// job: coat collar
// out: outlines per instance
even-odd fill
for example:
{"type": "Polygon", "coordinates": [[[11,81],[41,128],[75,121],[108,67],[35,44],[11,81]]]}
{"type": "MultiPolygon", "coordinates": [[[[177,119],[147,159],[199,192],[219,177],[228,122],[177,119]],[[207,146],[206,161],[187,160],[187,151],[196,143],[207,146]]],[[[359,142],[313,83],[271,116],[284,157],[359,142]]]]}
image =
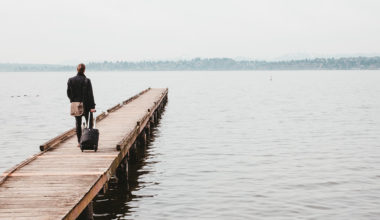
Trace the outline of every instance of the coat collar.
{"type": "Polygon", "coordinates": [[[84,73],[79,73],[78,71],[77,76],[82,76],[86,77],[84,73]]]}

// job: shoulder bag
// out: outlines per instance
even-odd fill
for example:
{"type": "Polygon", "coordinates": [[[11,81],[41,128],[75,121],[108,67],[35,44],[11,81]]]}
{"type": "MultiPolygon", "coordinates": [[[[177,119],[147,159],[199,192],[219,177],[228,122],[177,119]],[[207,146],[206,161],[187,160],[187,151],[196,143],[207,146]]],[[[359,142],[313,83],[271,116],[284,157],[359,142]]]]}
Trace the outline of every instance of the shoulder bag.
{"type": "Polygon", "coordinates": [[[83,114],[84,110],[84,104],[83,106],[84,99],[84,95],[86,90],[85,87],[86,89],[87,78],[85,78],[84,82],[85,86],[83,88],[82,95],[83,93],[82,102],[71,102],[70,113],[71,116],[81,116],[83,114]]]}

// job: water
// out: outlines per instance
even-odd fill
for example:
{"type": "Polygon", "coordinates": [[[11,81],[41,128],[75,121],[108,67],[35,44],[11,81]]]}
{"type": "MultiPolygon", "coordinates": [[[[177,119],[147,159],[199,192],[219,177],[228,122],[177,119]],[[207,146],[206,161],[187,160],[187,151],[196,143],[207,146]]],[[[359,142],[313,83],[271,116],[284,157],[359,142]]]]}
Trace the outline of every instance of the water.
{"type": "MultiPolygon", "coordinates": [[[[380,205],[380,71],[268,71],[262,72],[99,72],[88,74],[93,83],[96,103],[99,110],[104,110],[148,87],[169,87],[169,101],[144,160],[136,166],[129,186],[131,193],[113,182],[107,195],[98,197],[95,205],[96,219],[328,219],[380,219],[380,205]]],[[[74,126],[74,121],[69,115],[69,105],[65,93],[67,78],[72,74],[54,73],[0,73],[0,98],[1,102],[0,131],[0,171],[3,171],[38,151],[39,144],[74,126]]]]}

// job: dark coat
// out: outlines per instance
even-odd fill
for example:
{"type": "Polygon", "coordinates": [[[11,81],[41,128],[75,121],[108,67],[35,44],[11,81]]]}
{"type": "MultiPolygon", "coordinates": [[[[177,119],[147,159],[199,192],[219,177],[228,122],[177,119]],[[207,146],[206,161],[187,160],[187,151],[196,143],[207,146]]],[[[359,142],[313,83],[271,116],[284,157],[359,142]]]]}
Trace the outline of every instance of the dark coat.
{"type": "Polygon", "coordinates": [[[84,74],[80,74],[78,73],[77,75],[69,79],[67,85],[67,95],[70,100],[70,102],[83,102],[84,106],[84,111],[87,112],[95,108],[95,105],[91,81],[84,74]]]}

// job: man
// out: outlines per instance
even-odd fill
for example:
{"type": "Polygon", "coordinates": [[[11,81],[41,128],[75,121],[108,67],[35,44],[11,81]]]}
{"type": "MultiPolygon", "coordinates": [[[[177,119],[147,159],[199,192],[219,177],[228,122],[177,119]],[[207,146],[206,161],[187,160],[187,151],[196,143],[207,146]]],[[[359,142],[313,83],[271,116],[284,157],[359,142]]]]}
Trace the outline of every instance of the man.
{"type": "Polygon", "coordinates": [[[76,124],[76,131],[78,142],[78,147],[80,146],[79,144],[81,136],[82,131],[81,127],[82,119],[82,115],[85,116],[86,122],[90,121],[90,128],[94,127],[93,126],[93,112],[95,112],[95,105],[92,87],[90,79],[85,76],[85,65],[82,63],[77,66],[77,75],[73,77],[68,80],[67,95],[71,102],[83,102],[84,111],[81,116],[75,116],[76,124]],[[88,117],[90,112],[90,120],[88,117]]]}

